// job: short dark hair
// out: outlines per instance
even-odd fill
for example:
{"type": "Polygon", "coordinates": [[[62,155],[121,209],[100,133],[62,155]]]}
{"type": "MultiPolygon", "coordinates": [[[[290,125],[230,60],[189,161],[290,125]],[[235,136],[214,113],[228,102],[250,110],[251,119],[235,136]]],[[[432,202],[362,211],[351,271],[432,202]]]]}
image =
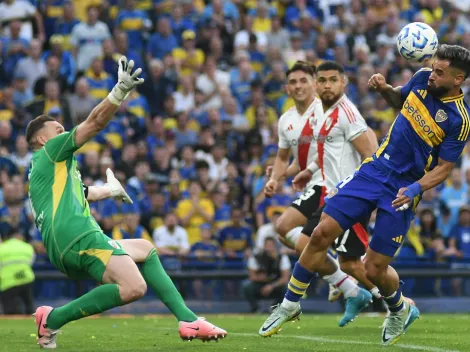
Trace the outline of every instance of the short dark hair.
{"type": "Polygon", "coordinates": [[[458,69],[464,72],[465,79],[469,77],[470,71],[470,51],[463,47],[457,45],[453,45],[441,44],[438,48],[435,55],[438,59],[442,60],[446,60],[450,62],[450,66],[458,69]]]}
{"type": "Polygon", "coordinates": [[[332,70],[337,71],[341,74],[344,74],[344,67],[340,64],[336,62],[332,61],[324,61],[318,66],[316,70],[317,72],[322,71],[328,71],[332,70]]]}
{"type": "Polygon", "coordinates": [[[56,121],[55,119],[49,116],[45,115],[40,115],[28,123],[26,130],[26,139],[29,145],[31,146],[33,139],[35,135],[39,130],[43,128],[45,123],[51,121],[56,121]]]}
{"type": "Polygon", "coordinates": [[[292,73],[296,71],[301,71],[309,75],[314,76],[316,72],[316,66],[308,62],[302,61],[296,61],[294,65],[286,72],[286,77],[290,75],[292,73]]]}

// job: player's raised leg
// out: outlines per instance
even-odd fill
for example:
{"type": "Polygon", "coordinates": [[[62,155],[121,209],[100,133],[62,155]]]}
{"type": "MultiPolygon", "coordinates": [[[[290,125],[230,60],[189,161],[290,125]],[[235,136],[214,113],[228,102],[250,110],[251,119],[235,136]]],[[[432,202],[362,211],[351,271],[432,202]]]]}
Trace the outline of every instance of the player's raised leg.
{"type": "Polygon", "coordinates": [[[187,340],[191,340],[195,338],[205,341],[222,339],[227,335],[226,331],[215,326],[207,321],[203,318],[199,318],[186,306],[182,297],[165,271],[159,259],[157,252],[151,243],[145,240],[139,239],[117,241],[136,263],[142,263],[141,270],[142,275],[148,285],[179,321],[179,333],[181,338],[187,340]]]}

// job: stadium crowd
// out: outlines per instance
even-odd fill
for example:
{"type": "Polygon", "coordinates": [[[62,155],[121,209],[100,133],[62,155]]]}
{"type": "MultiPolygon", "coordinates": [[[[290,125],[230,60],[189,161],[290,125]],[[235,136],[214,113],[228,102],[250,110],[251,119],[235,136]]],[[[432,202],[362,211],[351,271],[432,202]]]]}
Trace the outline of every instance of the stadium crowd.
{"type": "MultiPolygon", "coordinates": [[[[394,87],[406,83],[418,68],[397,55],[396,37],[402,25],[415,21],[426,22],[434,28],[442,42],[470,47],[470,12],[455,1],[425,0],[245,0],[152,0],[2,0],[0,7],[0,227],[2,238],[18,232],[33,245],[39,257],[45,253],[40,236],[34,226],[27,198],[27,176],[31,155],[23,133],[30,118],[43,114],[54,117],[68,129],[84,120],[99,101],[107,96],[117,79],[117,61],[122,54],[144,69],[145,83],[122,104],[115,118],[103,132],[77,152],[83,183],[98,186],[106,181],[106,168],[112,169],[135,202],[132,206],[110,199],[92,204],[92,212],[106,234],[115,239],[144,238],[154,243],[169,269],[179,268],[185,260],[211,268],[223,258],[225,267],[242,269],[256,250],[264,248],[266,237],[275,237],[274,222],[295,197],[288,179],[273,198],[265,199],[262,190],[266,181],[265,170],[273,161],[277,148],[277,119],[293,104],[284,91],[286,69],[298,59],[317,64],[325,60],[334,60],[344,65],[349,81],[347,92],[379,139],[383,139],[397,114],[381,97],[368,89],[368,80],[373,73],[382,73],[394,87]]],[[[447,183],[436,189],[425,193],[413,226],[397,257],[437,262],[470,258],[470,148],[467,148],[447,183]]],[[[470,86],[468,80],[464,92],[470,100],[470,86]]],[[[460,294],[460,286],[456,282],[454,293],[460,294]]]]}

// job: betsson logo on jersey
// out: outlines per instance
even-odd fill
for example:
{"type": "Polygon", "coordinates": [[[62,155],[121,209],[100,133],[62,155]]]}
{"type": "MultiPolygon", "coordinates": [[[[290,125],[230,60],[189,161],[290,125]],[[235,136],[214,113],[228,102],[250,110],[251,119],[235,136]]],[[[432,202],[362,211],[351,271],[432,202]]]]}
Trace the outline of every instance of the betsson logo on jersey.
{"type": "Polygon", "coordinates": [[[425,119],[422,115],[420,111],[414,106],[409,103],[411,102],[407,99],[404,104],[401,113],[408,119],[412,119],[417,122],[418,126],[422,128],[422,130],[430,139],[436,136],[435,135],[435,134],[427,123],[425,119]]]}

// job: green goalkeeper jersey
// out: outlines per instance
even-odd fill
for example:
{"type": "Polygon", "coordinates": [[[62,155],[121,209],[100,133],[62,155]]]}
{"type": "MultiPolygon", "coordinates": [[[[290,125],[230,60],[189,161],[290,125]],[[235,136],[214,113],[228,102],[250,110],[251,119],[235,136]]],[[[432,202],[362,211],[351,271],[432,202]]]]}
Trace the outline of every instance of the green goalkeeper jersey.
{"type": "Polygon", "coordinates": [[[63,133],[49,140],[44,147],[34,153],[29,175],[29,196],[36,225],[41,233],[43,241],[51,261],[60,262],[65,254],[80,238],[94,231],[102,232],[99,226],[91,214],[89,206],[85,196],[80,173],[77,167],[77,161],[73,153],[81,147],[75,144],[76,127],[72,131],[63,133]]]}

